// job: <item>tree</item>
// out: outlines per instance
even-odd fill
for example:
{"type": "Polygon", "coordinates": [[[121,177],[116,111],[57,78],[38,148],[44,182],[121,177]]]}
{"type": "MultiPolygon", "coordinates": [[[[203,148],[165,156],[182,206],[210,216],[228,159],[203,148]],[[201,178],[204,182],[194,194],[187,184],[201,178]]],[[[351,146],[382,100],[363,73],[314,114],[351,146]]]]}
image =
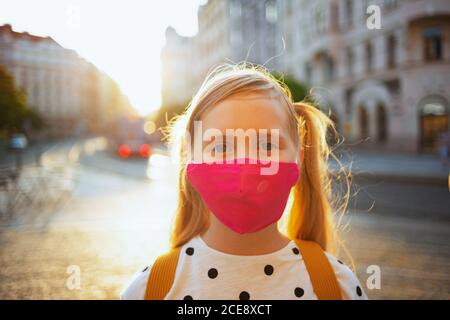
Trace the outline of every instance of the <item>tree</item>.
{"type": "Polygon", "coordinates": [[[35,111],[28,108],[26,102],[26,95],[17,88],[16,88],[13,77],[8,73],[4,67],[0,65],[0,136],[4,137],[15,132],[23,131],[25,123],[29,122],[33,128],[40,128],[42,125],[42,119],[35,111]]]}
{"type": "Polygon", "coordinates": [[[283,75],[277,72],[275,72],[271,74],[279,81],[287,85],[291,92],[293,100],[297,102],[305,100],[308,96],[309,92],[309,90],[308,86],[304,84],[297,81],[293,76],[287,75],[283,75]]]}

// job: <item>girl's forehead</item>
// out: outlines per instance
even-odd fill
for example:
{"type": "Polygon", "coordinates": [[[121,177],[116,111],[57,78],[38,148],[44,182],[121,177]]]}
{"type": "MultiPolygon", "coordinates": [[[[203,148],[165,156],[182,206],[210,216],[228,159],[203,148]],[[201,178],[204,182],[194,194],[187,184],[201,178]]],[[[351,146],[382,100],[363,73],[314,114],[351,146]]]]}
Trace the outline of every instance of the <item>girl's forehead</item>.
{"type": "Polygon", "coordinates": [[[204,128],[213,128],[221,130],[232,129],[277,129],[284,130],[288,125],[288,113],[287,108],[279,98],[275,97],[272,98],[261,94],[246,94],[233,96],[222,101],[210,107],[201,117],[202,124],[204,128]]]}

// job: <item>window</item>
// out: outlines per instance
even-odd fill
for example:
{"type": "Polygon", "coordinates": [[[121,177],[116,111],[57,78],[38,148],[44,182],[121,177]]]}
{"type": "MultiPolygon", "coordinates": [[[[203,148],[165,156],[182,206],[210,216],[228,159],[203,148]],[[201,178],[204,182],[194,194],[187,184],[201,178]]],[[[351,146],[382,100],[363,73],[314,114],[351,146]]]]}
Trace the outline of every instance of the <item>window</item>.
{"type": "Polygon", "coordinates": [[[230,4],[230,16],[234,18],[239,18],[242,14],[242,7],[240,2],[238,1],[232,1],[230,4]]]}
{"type": "Polygon", "coordinates": [[[339,28],[339,11],[338,4],[336,3],[332,3],[330,6],[330,27],[334,30],[338,30],[339,28]]]}
{"type": "Polygon", "coordinates": [[[314,11],[314,20],[315,32],[318,33],[322,33],[326,31],[327,24],[325,11],[326,13],[326,8],[322,5],[320,3],[315,6],[314,11]]]}
{"type": "Polygon", "coordinates": [[[334,78],[334,72],[335,67],[334,66],[334,62],[332,58],[328,56],[325,56],[324,63],[324,79],[329,82],[333,80],[334,78]]]}
{"type": "Polygon", "coordinates": [[[365,107],[364,106],[360,106],[359,109],[359,119],[360,139],[365,140],[369,137],[369,116],[367,111],[365,107]]]}
{"type": "Polygon", "coordinates": [[[377,107],[377,128],[378,126],[377,138],[378,142],[385,142],[387,139],[387,119],[386,110],[383,104],[379,104],[377,107]]]}
{"type": "Polygon", "coordinates": [[[274,1],[267,1],[265,5],[265,14],[266,20],[270,23],[276,23],[278,18],[278,16],[276,4],[274,1]]]}
{"type": "Polygon", "coordinates": [[[396,57],[397,43],[395,35],[392,34],[388,36],[387,41],[387,64],[388,68],[394,68],[396,65],[396,57]]]}
{"type": "Polygon", "coordinates": [[[353,0],[345,0],[344,5],[345,14],[346,26],[350,28],[351,27],[353,26],[353,0]]]}
{"type": "Polygon", "coordinates": [[[438,148],[441,135],[448,132],[449,122],[449,105],[447,100],[439,96],[430,96],[423,99],[419,104],[419,108],[420,112],[419,116],[420,124],[420,148],[422,152],[427,152],[436,151],[438,148]]]}
{"type": "Polygon", "coordinates": [[[312,69],[310,63],[306,63],[305,68],[305,74],[306,80],[308,83],[312,83],[312,69]]]}
{"type": "Polygon", "coordinates": [[[352,48],[348,48],[347,51],[347,72],[349,76],[353,75],[353,74],[354,56],[352,48]]]}
{"type": "Polygon", "coordinates": [[[426,28],[422,33],[424,42],[424,57],[426,61],[431,61],[442,60],[442,32],[441,28],[437,27],[426,28]]]}
{"type": "Polygon", "coordinates": [[[286,9],[287,13],[288,16],[292,15],[293,8],[292,3],[293,0],[287,0],[286,7],[288,8],[286,9]]]}
{"type": "Polygon", "coordinates": [[[384,3],[384,10],[388,12],[393,10],[397,8],[398,6],[398,0],[385,0],[384,3]]]}
{"type": "Polygon", "coordinates": [[[368,43],[367,41],[365,52],[366,50],[366,71],[369,72],[373,70],[373,47],[370,41],[368,43]]]}

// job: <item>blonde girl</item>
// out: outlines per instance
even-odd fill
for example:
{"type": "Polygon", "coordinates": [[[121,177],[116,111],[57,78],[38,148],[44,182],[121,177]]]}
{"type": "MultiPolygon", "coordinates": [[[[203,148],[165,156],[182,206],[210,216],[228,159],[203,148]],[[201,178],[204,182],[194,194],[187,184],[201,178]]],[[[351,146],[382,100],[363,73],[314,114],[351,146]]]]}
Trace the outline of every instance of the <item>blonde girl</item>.
{"type": "Polygon", "coordinates": [[[225,65],[217,68],[208,75],[184,114],[177,121],[184,125],[183,135],[179,139],[180,170],[178,204],[171,236],[171,251],[161,256],[133,278],[121,293],[121,299],[222,299],[226,300],[321,299],[367,299],[362,286],[350,269],[330,254],[335,248],[337,241],[332,206],[331,182],[327,168],[327,160],[330,150],[325,137],[332,123],[326,115],[307,103],[292,101],[289,89],[262,68],[242,65],[225,65]],[[257,133],[245,135],[244,140],[236,141],[236,132],[257,133]],[[268,173],[262,171],[269,168],[275,169],[268,173]],[[204,137],[198,139],[199,131],[204,137]]]}

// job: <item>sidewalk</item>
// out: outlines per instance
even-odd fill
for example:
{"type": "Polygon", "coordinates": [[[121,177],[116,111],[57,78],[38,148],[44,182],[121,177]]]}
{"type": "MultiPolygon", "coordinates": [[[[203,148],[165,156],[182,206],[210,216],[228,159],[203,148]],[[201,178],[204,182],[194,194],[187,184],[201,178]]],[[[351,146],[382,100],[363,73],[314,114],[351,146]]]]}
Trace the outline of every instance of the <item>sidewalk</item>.
{"type": "MultiPolygon", "coordinates": [[[[41,154],[45,152],[54,146],[64,141],[65,140],[60,140],[56,141],[49,141],[37,142],[34,144],[29,146],[23,151],[22,156],[22,165],[24,166],[33,162],[37,162],[41,154]]],[[[8,149],[6,144],[0,144],[0,168],[4,168],[7,167],[11,168],[15,168],[16,162],[16,154],[12,151],[8,149]]]]}
{"type": "MultiPolygon", "coordinates": [[[[22,156],[22,166],[26,166],[32,164],[36,164],[40,161],[43,154],[55,151],[63,151],[69,147],[74,145],[83,141],[88,141],[90,138],[66,138],[62,139],[37,142],[29,146],[23,151],[22,156]]],[[[10,150],[8,150],[6,146],[0,143],[0,168],[15,168],[16,164],[16,154],[10,150]]]]}
{"type": "MultiPolygon", "coordinates": [[[[351,150],[353,151],[344,152],[338,155],[338,159],[347,170],[351,169],[352,175],[357,177],[374,178],[398,181],[407,182],[427,183],[448,185],[450,166],[445,169],[438,157],[434,155],[408,154],[386,153],[378,153],[362,150],[351,150]]],[[[334,170],[339,168],[337,161],[330,158],[330,164],[334,170]]]]}

